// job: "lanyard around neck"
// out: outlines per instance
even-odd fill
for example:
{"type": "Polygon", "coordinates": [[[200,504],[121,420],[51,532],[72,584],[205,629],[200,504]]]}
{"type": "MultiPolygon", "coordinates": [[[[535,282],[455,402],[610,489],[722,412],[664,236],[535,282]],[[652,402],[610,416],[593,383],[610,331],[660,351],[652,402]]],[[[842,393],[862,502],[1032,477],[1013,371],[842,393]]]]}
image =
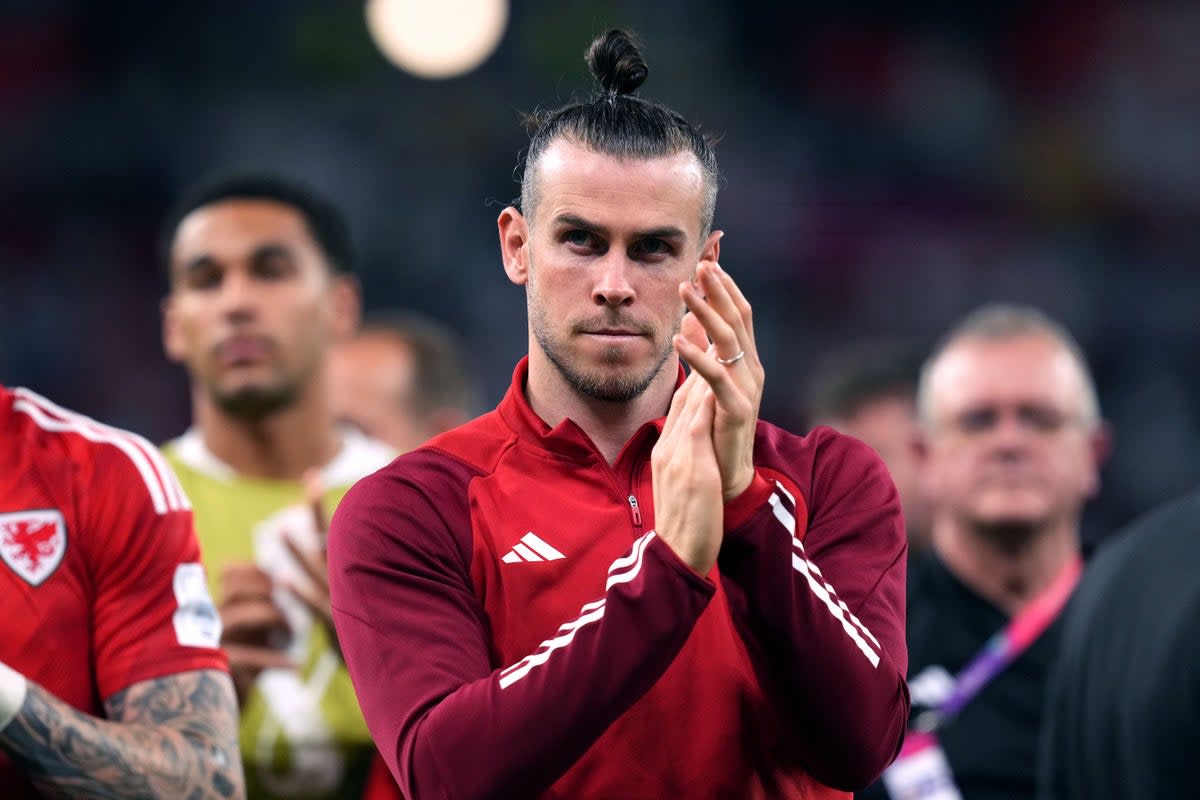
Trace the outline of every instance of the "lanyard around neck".
{"type": "Polygon", "coordinates": [[[1050,584],[999,631],[990,638],[983,648],[956,676],[952,691],[937,707],[918,716],[913,725],[914,729],[927,732],[935,730],[960,712],[981,690],[1013,661],[1026,651],[1060,614],[1078,581],[1082,571],[1082,560],[1077,553],[1063,566],[1050,584]]]}

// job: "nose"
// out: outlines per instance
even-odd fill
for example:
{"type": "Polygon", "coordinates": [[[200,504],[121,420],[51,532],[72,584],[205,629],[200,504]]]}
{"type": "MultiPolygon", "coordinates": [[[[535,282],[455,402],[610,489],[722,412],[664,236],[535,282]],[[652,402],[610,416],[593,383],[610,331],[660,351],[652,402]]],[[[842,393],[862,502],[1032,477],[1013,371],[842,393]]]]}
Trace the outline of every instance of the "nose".
{"type": "Polygon", "coordinates": [[[600,259],[596,262],[597,273],[592,292],[594,302],[598,305],[617,307],[631,304],[637,295],[630,279],[632,269],[637,268],[630,264],[628,258],[616,248],[612,248],[606,258],[600,259]]]}
{"type": "Polygon", "coordinates": [[[231,270],[226,273],[221,282],[219,300],[220,309],[222,314],[234,319],[249,318],[253,316],[256,308],[256,293],[253,279],[241,270],[231,270]]]}
{"type": "Polygon", "coordinates": [[[1028,428],[1016,414],[1003,413],[999,416],[991,433],[990,440],[994,448],[1001,453],[1010,457],[1015,457],[1022,453],[1030,439],[1030,432],[1028,428]]]}

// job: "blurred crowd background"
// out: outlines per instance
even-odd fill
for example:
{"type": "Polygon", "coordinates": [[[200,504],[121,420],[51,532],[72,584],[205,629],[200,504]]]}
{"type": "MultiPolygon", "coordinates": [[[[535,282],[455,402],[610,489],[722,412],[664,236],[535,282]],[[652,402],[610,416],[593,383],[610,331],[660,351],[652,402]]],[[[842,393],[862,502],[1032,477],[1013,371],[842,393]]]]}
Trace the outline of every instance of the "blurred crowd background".
{"type": "Polygon", "coordinates": [[[157,238],[169,206],[186,187],[213,171],[250,166],[275,167],[306,178],[342,203],[352,221],[367,309],[410,308],[442,318],[466,338],[487,407],[499,399],[526,344],[523,293],[506,281],[497,252],[494,218],[518,190],[513,173],[525,138],[519,115],[591,87],[581,55],[592,35],[617,24],[639,32],[652,69],[642,94],[664,101],[716,136],[726,183],[717,206],[723,266],[736,276],[755,305],[760,346],[768,371],[764,417],[803,430],[805,375],[826,351],[852,340],[889,338],[926,348],[962,313],[994,299],[1036,304],[1078,336],[1091,362],[1117,445],[1084,532],[1096,539],[1152,505],[1191,488],[1200,477],[1200,268],[1200,4],[1153,2],[858,2],[514,0],[499,48],[478,70],[436,82],[410,76],[387,62],[368,36],[361,3],[344,0],[268,0],[191,3],[2,0],[0,19],[0,381],[28,386],[84,413],[162,441],[184,428],[189,414],[184,373],[164,360],[159,337],[159,304],[165,285],[157,238]]]}

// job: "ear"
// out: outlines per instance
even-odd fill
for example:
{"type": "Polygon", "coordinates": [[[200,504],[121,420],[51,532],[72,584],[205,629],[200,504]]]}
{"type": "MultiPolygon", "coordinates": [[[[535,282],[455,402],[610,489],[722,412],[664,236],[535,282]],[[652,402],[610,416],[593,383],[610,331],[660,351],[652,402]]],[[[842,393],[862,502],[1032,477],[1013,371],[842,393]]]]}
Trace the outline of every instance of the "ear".
{"type": "Polygon", "coordinates": [[[937,495],[937,487],[933,472],[929,467],[932,454],[932,446],[929,432],[925,425],[918,424],[909,444],[916,463],[919,490],[927,499],[937,495]]]}
{"type": "Polygon", "coordinates": [[[356,277],[338,274],[334,276],[331,286],[333,315],[332,322],[332,332],[334,341],[343,341],[352,337],[360,326],[362,309],[360,284],[356,277]]]}
{"type": "Polygon", "coordinates": [[[506,273],[510,281],[517,285],[525,285],[528,281],[528,249],[530,242],[530,234],[527,220],[515,207],[509,206],[502,211],[497,222],[502,256],[506,273]]]}
{"type": "Polygon", "coordinates": [[[186,359],[186,349],[183,336],[181,331],[175,302],[173,297],[169,295],[162,300],[160,307],[162,318],[162,337],[164,350],[169,360],[174,363],[183,363],[186,359]]]}
{"type": "Polygon", "coordinates": [[[1087,489],[1087,496],[1092,497],[1098,492],[1100,483],[1099,472],[1111,454],[1113,446],[1113,430],[1107,421],[1101,421],[1090,434],[1088,445],[1092,462],[1087,489]]]}
{"type": "Polygon", "coordinates": [[[720,230],[714,230],[709,234],[702,247],[699,262],[701,263],[708,262],[714,264],[719,261],[720,245],[720,240],[723,238],[724,232],[720,230]]]}

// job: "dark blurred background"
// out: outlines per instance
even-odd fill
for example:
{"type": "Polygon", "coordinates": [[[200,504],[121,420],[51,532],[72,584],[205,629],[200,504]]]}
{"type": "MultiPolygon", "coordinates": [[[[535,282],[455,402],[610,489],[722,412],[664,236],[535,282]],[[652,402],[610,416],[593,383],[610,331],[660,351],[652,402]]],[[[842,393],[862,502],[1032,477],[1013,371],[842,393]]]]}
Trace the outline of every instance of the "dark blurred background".
{"type": "Polygon", "coordinates": [[[183,189],[211,170],[253,165],[283,168],[313,181],[345,206],[354,227],[368,309],[406,307],[432,313],[467,337],[488,405],[498,400],[525,345],[523,292],[507,283],[498,258],[494,218],[517,190],[512,171],[524,141],[519,112],[557,104],[590,85],[581,55],[591,36],[613,25],[632,27],[644,40],[652,72],[642,94],[665,102],[721,138],[718,151],[727,180],[718,205],[723,261],[753,300],[768,377],[764,416],[798,430],[805,425],[799,404],[806,372],[826,350],[850,339],[896,337],[927,345],[957,317],[987,300],[1032,302],[1061,320],[1079,337],[1091,361],[1117,446],[1085,528],[1094,538],[1200,480],[1200,330],[1195,309],[1200,283],[1200,3],[721,2],[716,0],[514,2],[498,50],[470,75],[439,81],[416,79],[388,63],[368,37],[361,3],[348,0],[268,0],[192,3],[1,0],[0,25],[0,380],[33,388],[70,407],[160,441],[181,431],[189,416],[184,375],[161,355],[158,308],[165,286],[155,244],[167,208],[183,189]]]}

